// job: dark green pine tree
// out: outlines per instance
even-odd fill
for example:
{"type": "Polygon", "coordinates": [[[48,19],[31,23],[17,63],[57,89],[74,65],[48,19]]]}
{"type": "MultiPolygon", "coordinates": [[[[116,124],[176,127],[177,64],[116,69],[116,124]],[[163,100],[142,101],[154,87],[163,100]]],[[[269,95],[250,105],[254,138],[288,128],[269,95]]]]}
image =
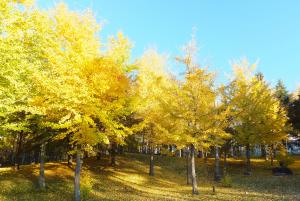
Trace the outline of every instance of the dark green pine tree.
{"type": "Polygon", "coordinates": [[[287,110],[290,103],[290,96],[282,80],[278,80],[278,81],[275,87],[275,94],[276,96],[280,101],[282,105],[283,106],[284,106],[287,110]]]}
{"type": "Polygon", "coordinates": [[[300,135],[300,91],[298,95],[293,101],[292,101],[290,105],[288,114],[290,119],[290,121],[293,127],[294,131],[293,133],[295,136],[300,135]]]}

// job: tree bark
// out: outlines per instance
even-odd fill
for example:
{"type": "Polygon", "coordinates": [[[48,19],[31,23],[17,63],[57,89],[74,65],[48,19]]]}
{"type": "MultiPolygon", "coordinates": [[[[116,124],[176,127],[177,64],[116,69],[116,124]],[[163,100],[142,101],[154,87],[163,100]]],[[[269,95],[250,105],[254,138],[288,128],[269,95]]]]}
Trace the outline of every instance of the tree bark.
{"type": "Polygon", "coordinates": [[[246,147],[246,170],[245,175],[251,175],[251,171],[250,156],[250,144],[247,144],[246,147]]]}
{"type": "Polygon", "coordinates": [[[207,164],[208,160],[208,154],[209,153],[205,152],[204,157],[204,163],[207,164]]]}
{"type": "Polygon", "coordinates": [[[22,157],[21,164],[24,165],[26,161],[25,162],[26,156],[26,154],[23,150],[22,157]]]}
{"type": "Polygon", "coordinates": [[[192,183],[191,178],[191,169],[190,156],[190,152],[188,148],[186,148],[186,166],[187,180],[187,184],[190,185],[192,183]]]}
{"type": "Polygon", "coordinates": [[[15,169],[18,170],[20,169],[21,158],[20,154],[21,154],[22,145],[23,137],[23,132],[21,131],[18,138],[17,149],[15,160],[15,169]]]}
{"type": "Polygon", "coordinates": [[[230,154],[232,158],[235,158],[234,151],[234,147],[235,146],[231,145],[230,150],[230,154]]]}
{"type": "Polygon", "coordinates": [[[223,172],[225,176],[227,173],[227,150],[225,147],[224,154],[224,161],[223,161],[224,163],[223,168],[223,172]]]}
{"type": "Polygon", "coordinates": [[[38,149],[35,149],[34,152],[34,163],[37,164],[38,164],[39,160],[39,154],[38,149]]]}
{"type": "Polygon", "coordinates": [[[74,187],[74,195],[75,201],[80,201],[80,175],[82,162],[81,159],[81,151],[79,146],[77,146],[76,155],[76,166],[75,170],[74,187]]]}
{"type": "Polygon", "coordinates": [[[149,174],[150,176],[154,176],[154,152],[153,148],[150,148],[150,161],[149,174]]]}
{"type": "Polygon", "coordinates": [[[120,145],[119,145],[117,149],[118,150],[118,154],[122,155],[123,153],[124,155],[124,147],[120,145]]]}
{"type": "Polygon", "coordinates": [[[215,175],[214,180],[216,181],[220,181],[221,177],[220,172],[220,164],[219,151],[219,147],[217,146],[215,146],[215,175]]]}
{"type": "Polygon", "coordinates": [[[18,134],[14,140],[14,143],[12,157],[11,161],[12,165],[14,165],[15,170],[17,170],[17,164],[16,166],[17,162],[17,157],[18,143],[19,136],[18,134]]]}
{"type": "Polygon", "coordinates": [[[268,161],[269,159],[269,150],[268,145],[266,145],[264,146],[265,152],[265,161],[268,161]]]}
{"type": "Polygon", "coordinates": [[[142,153],[145,154],[146,153],[145,149],[145,145],[144,132],[142,135],[142,153]]]}
{"type": "Polygon", "coordinates": [[[112,142],[111,149],[111,165],[114,166],[116,165],[116,143],[114,142],[112,142]]]}
{"type": "Polygon", "coordinates": [[[261,145],[261,157],[265,159],[266,161],[266,152],[265,145],[261,145]]]}
{"type": "Polygon", "coordinates": [[[271,145],[270,154],[271,166],[273,166],[274,162],[274,145],[273,144],[271,145]]]}
{"type": "Polygon", "coordinates": [[[101,159],[101,152],[99,150],[97,153],[96,159],[99,160],[101,159]]]}
{"type": "MultiPolygon", "coordinates": [[[[73,161],[73,154],[67,153],[67,157],[68,157],[67,159],[68,161],[67,160],[68,166],[71,166],[73,161]]],[[[73,149],[73,145],[70,145],[69,147],[69,151],[73,149]]]]}
{"type": "Polygon", "coordinates": [[[45,181],[45,171],[44,167],[45,157],[45,144],[42,144],[40,150],[40,168],[39,183],[39,188],[41,189],[45,189],[46,186],[45,181]]]}
{"type": "Polygon", "coordinates": [[[68,154],[68,160],[67,158],[68,162],[67,164],[69,165],[67,166],[70,166],[72,165],[73,158],[71,154],[68,154]]]}
{"type": "Polygon", "coordinates": [[[192,194],[198,194],[197,183],[196,176],[195,161],[195,149],[194,145],[191,145],[191,168],[192,184],[192,194]]]}

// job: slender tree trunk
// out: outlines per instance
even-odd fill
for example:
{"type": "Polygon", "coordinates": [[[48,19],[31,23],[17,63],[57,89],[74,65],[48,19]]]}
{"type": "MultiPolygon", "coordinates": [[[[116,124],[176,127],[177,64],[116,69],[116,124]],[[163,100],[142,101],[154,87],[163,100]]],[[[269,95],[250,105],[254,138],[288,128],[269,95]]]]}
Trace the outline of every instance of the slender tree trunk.
{"type": "Polygon", "coordinates": [[[225,176],[227,173],[227,150],[225,146],[224,155],[224,161],[223,161],[224,163],[223,170],[225,176]]]}
{"type": "Polygon", "coordinates": [[[71,154],[66,155],[68,156],[68,160],[67,158],[68,162],[68,164],[67,162],[68,166],[71,166],[72,164],[73,158],[71,154]]]}
{"type": "Polygon", "coordinates": [[[114,141],[111,146],[111,165],[114,166],[116,165],[116,149],[115,151],[116,147],[116,143],[114,141]]]}
{"type": "Polygon", "coordinates": [[[153,148],[150,148],[150,161],[149,174],[150,176],[154,176],[154,152],[153,148]]]}
{"type": "Polygon", "coordinates": [[[67,160],[67,165],[70,167],[72,165],[73,159],[73,155],[69,153],[72,149],[73,151],[73,145],[69,143],[71,143],[71,141],[70,137],[67,139],[68,145],[67,160]]]}
{"type": "Polygon", "coordinates": [[[268,161],[269,159],[269,153],[268,149],[269,151],[268,145],[266,145],[264,146],[265,152],[265,161],[268,161]]]}
{"type": "Polygon", "coordinates": [[[149,150],[149,146],[147,142],[145,149],[145,154],[148,154],[149,150]]]}
{"type": "Polygon", "coordinates": [[[207,164],[208,158],[208,153],[206,151],[204,154],[204,163],[207,164]]]}
{"type": "Polygon", "coordinates": [[[99,160],[101,159],[101,152],[99,150],[97,153],[96,159],[99,160]]]}
{"type": "Polygon", "coordinates": [[[197,183],[196,176],[195,161],[195,149],[194,145],[191,145],[191,168],[192,184],[192,194],[198,194],[197,183]]]}
{"type": "Polygon", "coordinates": [[[214,176],[215,181],[220,181],[221,177],[220,172],[220,164],[219,151],[219,147],[217,146],[215,146],[215,178],[214,176]]]}
{"type": "Polygon", "coordinates": [[[187,179],[187,183],[188,185],[192,184],[191,173],[191,167],[190,156],[190,152],[188,148],[186,148],[186,167],[187,179]]]}
{"type": "Polygon", "coordinates": [[[250,156],[250,144],[247,144],[246,147],[246,170],[245,175],[251,175],[251,171],[250,156]]]}
{"type": "Polygon", "coordinates": [[[118,154],[122,155],[124,152],[124,147],[120,145],[118,147],[118,154]]]}
{"type": "Polygon", "coordinates": [[[26,156],[26,154],[23,150],[22,157],[21,164],[24,165],[26,161],[25,162],[26,156]]]}
{"type": "Polygon", "coordinates": [[[79,146],[77,146],[76,155],[76,166],[75,171],[74,188],[74,195],[75,201],[80,201],[80,175],[82,162],[81,159],[81,151],[79,146]]]}
{"type": "Polygon", "coordinates": [[[22,147],[23,136],[23,132],[21,130],[21,134],[20,132],[18,139],[17,148],[15,160],[15,166],[16,170],[19,170],[20,169],[21,157],[20,155],[22,147]]]}
{"type": "Polygon", "coordinates": [[[270,154],[271,166],[273,166],[274,160],[274,145],[273,144],[271,145],[270,154]]]}
{"type": "Polygon", "coordinates": [[[231,144],[230,151],[231,157],[234,158],[235,157],[234,154],[234,148],[231,144]]]}
{"type": "Polygon", "coordinates": [[[18,142],[19,136],[18,134],[14,140],[13,151],[11,161],[11,165],[14,165],[15,167],[16,170],[16,162],[17,164],[16,160],[17,156],[17,152],[18,142]]]}
{"type": "Polygon", "coordinates": [[[265,145],[261,145],[261,157],[265,159],[266,159],[266,152],[265,145]]]}
{"type": "Polygon", "coordinates": [[[34,152],[34,163],[37,164],[38,164],[39,160],[39,154],[38,149],[35,149],[34,152]]]}
{"type": "MultiPolygon", "coordinates": [[[[68,162],[67,160],[68,166],[71,166],[73,161],[73,154],[67,153],[67,158],[68,162]]],[[[73,145],[69,145],[69,151],[73,149],[73,145]]]]}
{"type": "Polygon", "coordinates": [[[44,167],[45,155],[45,144],[43,144],[41,145],[40,154],[40,168],[39,183],[39,188],[41,189],[45,189],[46,186],[45,181],[45,171],[44,167]]]}
{"type": "Polygon", "coordinates": [[[144,132],[142,135],[142,153],[145,154],[146,153],[145,149],[145,145],[144,132]]]}

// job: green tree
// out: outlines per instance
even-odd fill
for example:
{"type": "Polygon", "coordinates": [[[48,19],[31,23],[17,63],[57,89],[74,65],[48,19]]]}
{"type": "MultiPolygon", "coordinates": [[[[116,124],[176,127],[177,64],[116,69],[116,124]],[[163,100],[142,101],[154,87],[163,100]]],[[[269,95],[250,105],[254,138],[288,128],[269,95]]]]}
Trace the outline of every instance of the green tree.
{"type": "Polygon", "coordinates": [[[290,100],[290,96],[282,80],[278,80],[278,81],[275,87],[275,95],[280,101],[283,106],[286,107],[289,105],[290,100]]]}

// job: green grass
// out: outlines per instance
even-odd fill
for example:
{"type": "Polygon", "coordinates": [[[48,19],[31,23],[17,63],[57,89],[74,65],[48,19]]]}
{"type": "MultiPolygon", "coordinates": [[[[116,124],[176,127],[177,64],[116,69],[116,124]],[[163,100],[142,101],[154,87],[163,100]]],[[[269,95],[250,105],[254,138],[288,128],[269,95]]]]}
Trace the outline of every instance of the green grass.
{"type": "MultiPolygon", "coordinates": [[[[82,177],[82,193],[84,200],[104,200],[108,201],[119,200],[137,201],[148,200],[212,200],[290,200],[300,200],[300,157],[291,167],[294,173],[294,176],[284,176],[280,177],[272,176],[271,171],[271,166],[263,160],[255,159],[252,163],[253,171],[251,176],[243,176],[243,162],[239,160],[229,160],[228,173],[232,180],[232,187],[222,187],[222,185],[213,182],[213,160],[209,160],[205,165],[201,159],[197,159],[197,177],[200,195],[191,195],[191,187],[186,184],[185,159],[181,158],[157,156],[155,158],[155,177],[148,176],[148,156],[137,154],[125,154],[127,155],[117,157],[118,163],[116,167],[112,167],[108,166],[109,162],[107,157],[99,161],[91,159],[85,159],[82,177]],[[212,185],[216,185],[216,193],[212,192],[212,185]]],[[[64,163],[46,163],[46,175],[47,189],[43,191],[39,191],[37,187],[37,181],[39,169],[39,165],[33,165],[21,166],[21,171],[15,171],[9,168],[4,168],[0,169],[0,201],[10,200],[47,201],[65,201],[72,200],[73,194],[73,169],[69,167],[64,163]]]]}

